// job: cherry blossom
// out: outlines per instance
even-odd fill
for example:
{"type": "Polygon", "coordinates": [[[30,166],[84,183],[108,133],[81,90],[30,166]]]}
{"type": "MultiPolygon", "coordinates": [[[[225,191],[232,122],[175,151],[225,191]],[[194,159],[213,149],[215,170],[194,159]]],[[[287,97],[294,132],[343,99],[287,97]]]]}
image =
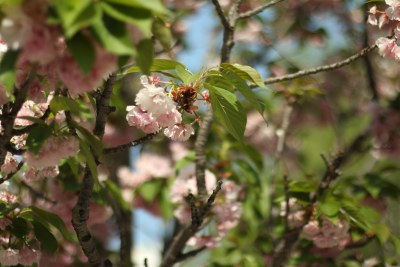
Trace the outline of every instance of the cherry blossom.
{"type": "Polygon", "coordinates": [[[349,225],[346,221],[342,220],[336,223],[331,222],[331,221],[324,217],[322,217],[322,226],[316,220],[312,220],[307,224],[303,228],[304,236],[308,239],[313,241],[316,247],[321,248],[328,248],[337,247],[342,250],[348,242],[350,237],[348,232],[349,228],[349,225]]]}
{"type": "Polygon", "coordinates": [[[43,168],[53,166],[58,164],[63,159],[74,156],[78,153],[79,149],[79,141],[74,137],[63,137],[53,136],[48,138],[39,151],[36,155],[29,151],[25,153],[24,158],[26,163],[30,166],[38,168],[43,168]]]}
{"type": "Polygon", "coordinates": [[[140,128],[143,132],[148,133],[152,133],[156,132],[160,130],[160,127],[156,120],[148,113],[144,111],[138,106],[127,106],[126,110],[128,111],[126,118],[130,126],[134,126],[140,128]]]}
{"type": "Polygon", "coordinates": [[[14,249],[9,248],[5,250],[0,250],[0,264],[3,266],[11,266],[18,265],[19,261],[19,251],[14,249]]]}
{"type": "Polygon", "coordinates": [[[8,174],[12,173],[16,171],[18,166],[18,162],[13,156],[11,153],[7,152],[4,164],[1,167],[1,172],[7,175],[8,174]]]}
{"type": "Polygon", "coordinates": [[[160,87],[157,87],[152,84],[148,84],[145,88],[141,89],[137,95],[135,101],[138,106],[142,109],[150,113],[151,115],[156,116],[168,113],[172,113],[174,109],[176,109],[175,105],[172,99],[167,96],[164,91],[164,88],[160,87]]]}
{"type": "Polygon", "coordinates": [[[176,124],[165,129],[164,132],[165,135],[175,141],[187,141],[190,137],[190,136],[194,134],[194,130],[192,126],[189,124],[184,124],[180,123],[182,124],[176,124]]]}
{"type": "Polygon", "coordinates": [[[27,265],[29,266],[35,263],[38,263],[41,257],[41,252],[37,250],[29,248],[25,246],[23,246],[19,251],[19,264],[23,265],[27,265]]]}

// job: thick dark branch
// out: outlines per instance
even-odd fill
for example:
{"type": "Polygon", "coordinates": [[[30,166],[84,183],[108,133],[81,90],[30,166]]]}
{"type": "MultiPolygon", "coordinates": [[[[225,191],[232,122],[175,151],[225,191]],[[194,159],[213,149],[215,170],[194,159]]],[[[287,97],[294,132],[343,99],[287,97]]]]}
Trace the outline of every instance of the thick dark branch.
{"type": "MultiPolygon", "coordinates": [[[[266,84],[270,84],[287,81],[296,79],[301,77],[310,75],[326,71],[328,71],[340,68],[351,63],[356,60],[366,55],[370,52],[376,49],[377,47],[376,45],[372,45],[365,48],[356,54],[342,61],[337,62],[332,64],[325,65],[315,68],[308,69],[299,71],[295,73],[276,77],[269,78],[264,80],[265,85],[266,84]]],[[[257,86],[252,84],[251,88],[256,88],[257,86]]]]}
{"type": "Polygon", "coordinates": [[[34,65],[27,78],[20,88],[13,88],[16,95],[15,100],[9,109],[4,109],[2,114],[0,118],[1,118],[1,122],[3,130],[3,134],[0,137],[0,166],[3,165],[6,156],[7,150],[5,146],[9,143],[12,136],[13,128],[14,124],[17,114],[25,101],[29,87],[36,75],[36,70],[38,66],[34,65]]]}
{"type": "MultiPolygon", "coordinates": [[[[79,193],[77,203],[73,209],[72,214],[72,223],[83,251],[87,257],[91,266],[96,267],[101,267],[112,266],[112,263],[107,259],[103,261],[101,256],[96,246],[96,244],[90,232],[86,223],[90,215],[89,205],[93,190],[94,182],[95,181],[88,166],[86,166],[80,192],[79,193]]],[[[93,133],[101,139],[103,138],[106,121],[108,116],[112,110],[109,106],[109,101],[111,97],[113,86],[117,77],[113,73],[106,82],[103,92],[97,99],[96,121],[93,133]]]]}
{"type": "Polygon", "coordinates": [[[212,0],[212,2],[215,7],[215,9],[221,21],[221,23],[224,27],[225,28],[230,28],[231,26],[229,22],[227,17],[225,15],[223,11],[221,6],[220,5],[218,0],[212,0]]]}
{"type": "Polygon", "coordinates": [[[184,248],[188,240],[198,231],[204,220],[210,211],[217,195],[220,190],[221,190],[222,186],[222,181],[220,181],[215,189],[208,199],[206,205],[204,206],[198,211],[199,217],[189,225],[185,226],[181,231],[179,231],[177,235],[175,235],[164,257],[160,267],[169,267],[183,259],[181,252],[184,248]]]}
{"type": "Polygon", "coordinates": [[[260,6],[246,12],[241,13],[239,14],[237,19],[246,19],[258,14],[267,9],[283,1],[284,0],[274,0],[260,6]]]}
{"type": "Polygon", "coordinates": [[[176,261],[180,262],[192,257],[196,256],[197,255],[206,249],[206,247],[204,246],[199,248],[188,252],[180,255],[178,256],[178,260],[176,261]]]}
{"type": "Polygon", "coordinates": [[[208,138],[208,136],[212,121],[213,117],[213,113],[211,109],[210,109],[205,116],[203,120],[199,131],[197,137],[195,144],[195,148],[196,156],[195,154],[196,170],[196,180],[198,192],[199,197],[202,202],[207,195],[207,192],[205,179],[206,159],[206,155],[205,148],[208,138]]]}
{"type": "Polygon", "coordinates": [[[106,148],[103,150],[105,154],[107,154],[119,152],[128,148],[134,147],[143,143],[146,141],[150,140],[158,134],[158,132],[154,133],[148,134],[147,135],[126,144],[125,144],[110,148],[106,148]]]}

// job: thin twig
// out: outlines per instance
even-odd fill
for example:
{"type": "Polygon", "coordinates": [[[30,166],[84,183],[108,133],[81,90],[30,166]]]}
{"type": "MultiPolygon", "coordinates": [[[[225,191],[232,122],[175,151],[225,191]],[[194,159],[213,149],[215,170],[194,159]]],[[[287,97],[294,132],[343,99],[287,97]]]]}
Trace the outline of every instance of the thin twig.
{"type": "Polygon", "coordinates": [[[107,154],[119,152],[128,148],[134,147],[143,143],[146,141],[150,140],[158,134],[158,132],[154,133],[148,134],[147,135],[140,138],[136,140],[130,142],[126,144],[124,144],[114,147],[110,148],[106,148],[103,150],[105,154],[107,154]]]}
{"type": "Polygon", "coordinates": [[[197,255],[203,251],[208,247],[205,246],[203,246],[199,248],[188,252],[180,255],[178,257],[178,262],[180,262],[192,257],[196,256],[197,255]]]}
{"type": "MultiPolygon", "coordinates": [[[[356,60],[366,55],[370,52],[376,49],[378,47],[374,45],[366,47],[359,52],[342,61],[337,62],[332,64],[325,65],[315,68],[308,69],[299,71],[295,73],[290,74],[277,77],[273,77],[264,80],[265,85],[270,84],[282,82],[296,79],[301,77],[319,73],[321,72],[328,71],[340,68],[351,63],[356,60]]],[[[251,85],[251,88],[255,88],[258,86],[256,85],[251,85]]]]}
{"type": "Polygon", "coordinates": [[[57,204],[57,202],[51,199],[46,196],[41,192],[35,189],[31,186],[25,182],[24,181],[20,181],[20,183],[23,187],[27,188],[29,192],[37,198],[39,198],[44,200],[52,204],[57,204]]]}
{"type": "MultiPolygon", "coordinates": [[[[325,172],[321,179],[320,183],[316,192],[310,195],[311,202],[311,206],[313,206],[329,187],[333,181],[335,181],[340,174],[339,169],[342,165],[343,166],[352,154],[362,151],[361,147],[364,142],[368,136],[368,131],[362,133],[354,139],[352,143],[342,152],[337,154],[333,159],[334,160],[328,161],[323,155],[322,158],[326,166],[325,172]]],[[[305,214],[305,219],[302,225],[296,228],[285,231],[284,238],[275,251],[272,262],[272,267],[279,267],[283,266],[290,256],[300,236],[303,226],[308,223],[311,218],[312,212],[312,208],[305,214]]]]}
{"type": "Polygon", "coordinates": [[[260,13],[266,9],[271,7],[285,0],[274,0],[272,1],[271,1],[255,8],[251,10],[241,13],[238,15],[237,19],[246,19],[256,15],[259,13],[260,13]]]}
{"type": "Polygon", "coordinates": [[[214,201],[217,195],[222,187],[222,181],[219,181],[215,189],[208,199],[206,204],[199,212],[199,216],[198,220],[194,221],[190,224],[186,226],[175,235],[171,244],[166,252],[161,264],[160,267],[169,267],[181,260],[180,256],[182,255],[181,252],[184,248],[186,246],[186,242],[196,233],[201,226],[204,220],[210,211],[212,207],[214,201]]]}

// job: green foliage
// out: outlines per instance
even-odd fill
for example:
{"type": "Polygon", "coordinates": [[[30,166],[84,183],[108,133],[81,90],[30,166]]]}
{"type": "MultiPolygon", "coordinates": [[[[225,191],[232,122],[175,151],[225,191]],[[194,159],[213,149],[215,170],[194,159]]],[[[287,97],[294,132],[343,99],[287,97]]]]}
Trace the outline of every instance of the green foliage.
{"type": "Polygon", "coordinates": [[[7,92],[11,93],[14,87],[15,77],[16,79],[16,73],[15,69],[17,60],[20,52],[19,50],[13,50],[9,49],[3,56],[0,62],[0,82],[5,88],[7,92]]]}
{"type": "Polygon", "coordinates": [[[37,154],[44,143],[52,134],[54,129],[55,124],[53,123],[49,125],[45,124],[40,124],[34,125],[28,136],[26,141],[26,145],[28,150],[35,154],[37,154]]]}
{"type": "MultiPolygon", "coordinates": [[[[124,200],[122,196],[121,189],[112,181],[108,179],[102,182],[103,183],[105,187],[103,191],[107,191],[108,194],[109,192],[113,198],[117,203],[120,207],[122,207],[125,211],[129,211],[131,208],[131,206],[124,200]]],[[[106,192],[102,192],[105,193],[107,193],[106,192]]]]}
{"type": "Polygon", "coordinates": [[[89,39],[83,34],[79,32],[78,33],[74,35],[71,39],[67,40],[67,45],[69,50],[73,56],[74,58],[78,63],[82,71],[87,74],[91,69],[94,63],[96,58],[95,49],[93,45],[89,39]]]}
{"type": "Polygon", "coordinates": [[[143,39],[137,46],[138,53],[136,59],[136,61],[141,70],[144,74],[149,75],[150,73],[150,69],[151,67],[154,54],[153,45],[152,41],[149,39],[143,39]]]}
{"type": "Polygon", "coordinates": [[[226,128],[229,133],[233,136],[240,142],[242,141],[247,120],[246,113],[234,94],[222,88],[217,87],[212,85],[205,85],[209,90],[211,98],[211,104],[216,116],[222,125],[226,128]]]}
{"type": "Polygon", "coordinates": [[[239,64],[232,64],[224,63],[221,65],[223,69],[229,70],[233,72],[243,79],[251,82],[262,88],[267,88],[264,84],[263,80],[258,72],[253,68],[252,67],[239,64]]]}

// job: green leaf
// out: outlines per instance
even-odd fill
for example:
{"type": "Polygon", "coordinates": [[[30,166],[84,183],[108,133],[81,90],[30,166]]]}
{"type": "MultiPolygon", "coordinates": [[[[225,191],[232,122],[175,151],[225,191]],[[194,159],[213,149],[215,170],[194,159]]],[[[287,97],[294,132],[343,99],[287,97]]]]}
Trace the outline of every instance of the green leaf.
{"type": "Polygon", "coordinates": [[[234,84],[236,89],[237,90],[243,95],[260,114],[263,115],[264,109],[261,105],[256,95],[252,90],[247,84],[245,80],[244,80],[238,75],[234,72],[230,70],[224,69],[222,72],[224,76],[234,84]]]}
{"type": "Polygon", "coordinates": [[[162,190],[160,196],[161,198],[159,202],[161,214],[164,219],[164,220],[168,220],[172,219],[173,215],[173,212],[174,208],[171,202],[171,200],[170,195],[168,190],[162,190]]]}
{"type": "Polygon", "coordinates": [[[169,13],[168,9],[162,4],[160,0],[148,0],[144,1],[140,0],[104,0],[107,2],[115,3],[119,4],[133,7],[142,8],[149,10],[155,13],[161,14],[165,14],[169,13]]]}
{"type": "Polygon", "coordinates": [[[102,157],[103,155],[103,145],[99,138],[93,134],[87,129],[83,127],[74,121],[71,121],[71,126],[75,128],[78,132],[79,139],[86,144],[90,144],[90,146],[94,151],[98,157],[102,157]]]}
{"type": "Polygon", "coordinates": [[[86,36],[81,33],[76,33],[71,39],[67,40],[67,45],[69,50],[75,59],[78,63],[82,71],[87,74],[92,68],[96,58],[95,49],[91,42],[86,36]]]}
{"type": "Polygon", "coordinates": [[[80,140],[80,153],[85,157],[87,165],[88,166],[91,173],[94,178],[97,179],[98,175],[97,170],[97,165],[93,153],[92,155],[92,151],[87,143],[81,139],[80,140]]]}
{"type": "Polygon", "coordinates": [[[223,69],[231,70],[243,79],[252,82],[262,88],[266,88],[266,87],[259,73],[253,68],[252,67],[239,64],[234,64],[224,63],[221,65],[223,69]]]}
{"type": "Polygon", "coordinates": [[[17,217],[12,219],[12,226],[11,230],[12,234],[13,234],[19,238],[22,238],[28,234],[28,225],[25,219],[17,217]]]}
{"type": "Polygon", "coordinates": [[[323,200],[323,202],[319,204],[320,211],[325,215],[329,217],[333,217],[337,215],[339,213],[341,206],[340,202],[335,199],[331,197],[326,198],[328,199],[323,200]]]}
{"type": "Polygon", "coordinates": [[[81,113],[83,113],[87,112],[87,107],[83,105],[76,100],[62,96],[54,96],[50,103],[50,107],[51,111],[55,114],[60,111],[69,111],[75,115],[81,115],[81,113]]]}
{"type": "Polygon", "coordinates": [[[143,73],[147,75],[150,75],[150,68],[151,68],[154,55],[153,42],[149,39],[142,39],[137,46],[138,54],[137,52],[136,62],[140,68],[143,73]]]}
{"type": "Polygon", "coordinates": [[[41,124],[39,124],[33,127],[28,136],[26,141],[26,145],[28,150],[35,154],[37,154],[44,143],[52,134],[54,126],[53,122],[51,125],[41,124]]]}
{"type": "Polygon", "coordinates": [[[185,84],[189,84],[191,80],[192,76],[191,72],[190,72],[184,67],[180,65],[177,65],[175,69],[177,75],[181,81],[185,84]]]}
{"type": "Polygon", "coordinates": [[[71,0],[67,1],[63,0],[55,0],[54,5],[58,15],[61,19],[64,31],[67,39],[71,38],[76,32],[85,27],[92,25],[92,23],[101,17],[101,10],[99,4],[94,3],[90,0],[71,0]]]}
{"type": "Polygon", "coordinates": [[[161,44],[166,51],[169,51],[171,48],[173,38],[172,35],[171,31],[170,26],[166,23],[160,18],[158,17],[157,16],[153,22],[152,28],[152,32],[154,36],[161,44]]]}
{"type": "Polygon", "coordinates": [[[5,88],[8,93],[10,93],[13,91],[16,77],[16,73],[15,70],[16,64],[19,54],[20,50],[13,50],[9,49],[3,56],[0,62],[0,82],[5,88]]]}
{"type": "Polygon", "coordinates": [[[373,228],[374,232],[378,238],[381,244],[384,245],[390,236],[391,232],[388,226],[387,226],[383,224],[375,224],[373,228]]]}
{"type": "Polygon", "coordinates": [[[228,91],[221,88],[214,86],[210,85],[205,88],[208,88],[210,93],[211,100],[211,104],[216,116],[229,133],[233,136],[240,142],[242,141],[245,129],[247,118],[246,113],[236,98],[234,94],[228,91]]]}
{"type": "MultiPolygon", "coordinates": [[[[150,68],[150,72],[155,72],[169,70],[175,70],[178,65],[182,66],[184,68],[186,67],[181,63],[173,60],[167,59],[154,59],[150,68]]],[[[133,66],[129,68],[123,73],[126,74],[140,72],[141,72],[141,70],[139,66],[133,66]]]]}
{"type": "Polygon", "coordinates": [[[128,44],[123,38],[119,38],[111,33],[110,32],[107,28],[104,23],[101,19],[97,19],[92,25],[93,30],[95,35],[106,50],[117,55],[134,55],[136,54],[136,50],[134,48],[132,44],[128,44]]]}
{"type": "Polygon", "coordinates": [[[126,23],[130,23],[137,26],[142,32],[146,38],[150,38],[152,34],[151,31],[152,23],[153,21],[152,14],[149,10],[133,6],[129,6],[117,4],[110,4],[105,2],[101,2],[101,5],[105,13],[114,18],[121,21],[126,23]]]}
{"type": "Polygon", "coordinates": [[[69,239],[70,238],[70,234],[66,227],[66,226],[63,220],[57,215],[48,211],[39,208],[34,206],[33,206],[28,207],[35,213],[35,215],[41,218],[51,225],[58,229],[65,239],[69,239]]]}
{"type": "Polygon", "coordinates": [[[34,228],[34,232],[36,237],[39,241],[41,244],[41,249],[42,249],[47,252],[52,254],[56,252],[58,245],[57,241],[53,234],[44,226],[40,223],[36,221],[32,222],[34,228]]]}
{"type": "Polygon", "coordinates": [[[111,194],[114,199],[118,204],[121,207],[126,211],[132,210],[130,204],[126,202],[122,196],[120,188],[112,181],[110,180],[104,180],[103,183],[105,187],[104,190],[106,190],[111,194]]]}
{"type": "Polygon", "coordinates": [[[162,189],[163,185],[160,181],[155,180],[155,181],[146,182],[139,187],[138,189],[138,193],[142,196],[145,201],[149,203],[153,202],[162,189]]]}

